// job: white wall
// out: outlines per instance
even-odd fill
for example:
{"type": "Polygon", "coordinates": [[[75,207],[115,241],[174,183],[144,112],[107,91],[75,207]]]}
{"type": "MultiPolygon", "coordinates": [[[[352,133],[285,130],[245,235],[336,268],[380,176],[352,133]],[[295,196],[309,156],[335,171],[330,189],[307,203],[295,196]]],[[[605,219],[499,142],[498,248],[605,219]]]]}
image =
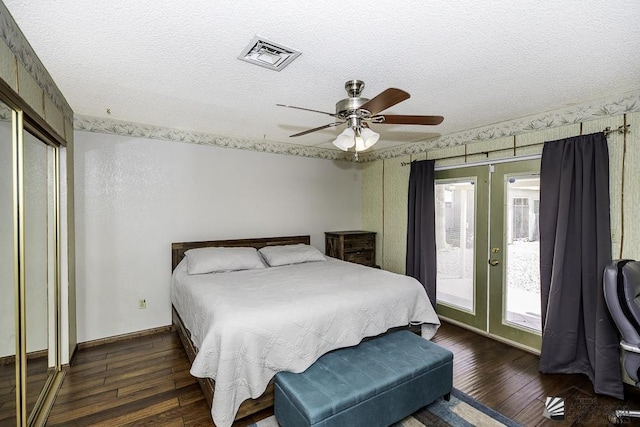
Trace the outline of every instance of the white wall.
{"type": "Polygon", "coordinates": [[[169,284],[171,271],[170,246],[171,242],[307,234],[311,234],[311,244],[324,251],[324,232],[337,229],[359,229],[361,216],[360,199],[361,173],[358,164],[198,145],[84,132],[75,132],[75,181],[77,317],[78,342],[87,341],[170,324],[169,284]],[[137,309],[140,298],[147,299],[147,310],[137,309]]]}

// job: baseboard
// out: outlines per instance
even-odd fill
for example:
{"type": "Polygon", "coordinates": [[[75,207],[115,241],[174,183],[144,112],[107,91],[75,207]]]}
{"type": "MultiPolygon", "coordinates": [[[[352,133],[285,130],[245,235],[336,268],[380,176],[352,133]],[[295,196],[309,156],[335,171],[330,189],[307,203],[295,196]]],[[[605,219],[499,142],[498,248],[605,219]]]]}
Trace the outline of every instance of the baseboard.
{"type": "Polygon", "coordinates": [[[77,350],[85,349],[111,343],[124,341],[153,335],[166,332],[173,330],[173,324],[165,326],[134,332],[88,341],[77,344],[77,350]]]}
{"type": "MultiPolygon", "coordinates": [[[[46,349],[44,350],[40,350],[27,353],[27,360],[35,359],[40,358],[47,357],[48,355],[48,350],[46,349]]],[[[0,357],[0,365],[12,364],[15,363],[15,355],[9,355],[11,356],[6,356],[0,357]]]]}

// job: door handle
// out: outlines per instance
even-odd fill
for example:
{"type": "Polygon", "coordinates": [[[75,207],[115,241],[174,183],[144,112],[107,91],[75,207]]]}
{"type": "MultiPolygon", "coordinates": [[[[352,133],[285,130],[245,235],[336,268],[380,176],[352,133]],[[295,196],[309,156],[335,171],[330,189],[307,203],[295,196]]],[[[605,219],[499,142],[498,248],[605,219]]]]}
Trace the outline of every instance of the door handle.
{"type": "Polygon", "coordinates": [[[491,259],[490,258],[489,263],[491,266],[495,266],[499,265],[499,260],[497,259],[491,259]]]}

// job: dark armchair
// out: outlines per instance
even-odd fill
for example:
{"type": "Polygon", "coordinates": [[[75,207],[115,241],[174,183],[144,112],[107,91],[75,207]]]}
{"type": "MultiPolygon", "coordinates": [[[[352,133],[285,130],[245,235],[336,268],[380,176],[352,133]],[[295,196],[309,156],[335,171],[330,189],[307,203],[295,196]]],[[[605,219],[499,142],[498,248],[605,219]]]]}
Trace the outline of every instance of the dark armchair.
{"type": "MultiPolygon", "coordinates": [[[[623,366],[628,376],[635,382],[636,386],[640,385],[640,261],[626,260],[614,260],[605,267],[603,282],[604,294],[606,302],[612,317],[622,337],[620,344],[624,355],[623,366]]],[[[640,411],[616,410],[615,417],[618,421],[624,417],[640,417],[640,411]]]]}

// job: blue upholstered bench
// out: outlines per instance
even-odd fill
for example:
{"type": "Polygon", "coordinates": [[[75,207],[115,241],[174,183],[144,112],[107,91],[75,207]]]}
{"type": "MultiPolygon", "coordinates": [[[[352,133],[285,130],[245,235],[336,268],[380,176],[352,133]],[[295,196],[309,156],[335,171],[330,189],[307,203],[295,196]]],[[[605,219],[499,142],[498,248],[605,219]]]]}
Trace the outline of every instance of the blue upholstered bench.
{"type": "Polygon", "coordinates": [[[356,346],[333,351],[322,356],[304,372],[297,374],[286,372],[278,373],[275,378],[275,394],[274,413],[281,427],[313,426],[318,427],[387,426],[402,419],[441,397],[448,398],[452,388],[453,353],[408,331],[400,331],[363,342],[356,346]]]}

